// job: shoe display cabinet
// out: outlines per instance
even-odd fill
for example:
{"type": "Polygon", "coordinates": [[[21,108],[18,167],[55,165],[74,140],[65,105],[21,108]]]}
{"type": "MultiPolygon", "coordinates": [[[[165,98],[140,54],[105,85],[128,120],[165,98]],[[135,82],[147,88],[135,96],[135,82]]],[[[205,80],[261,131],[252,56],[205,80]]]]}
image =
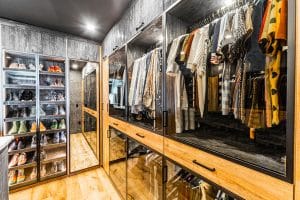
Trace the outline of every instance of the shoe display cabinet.
{"type": "MultiPolygon", "coordinates": [[[[235,96],[241,104],[226,104],[226,99],[222,95],[222,78],[225,68],[220,56],[208,50],[208,59],[206,63],[205,76],[200,83],[197,73],[187,69],[186,64],[179,59],[186,49],[178,49],[173,63],[168,60],[174,40],[182,35],[189,36],[196,30],[225,16],[237,12],[242,6],[244,10],[250,6],[265,8],[262,0],[252,1],[236,1],[229,5],[222,1],[210,1],[183,0],[177,1],[162,14],[162,52],[161,97],[156,98],[160,102],[161,107],[156,110],[157,114],[154,121],[145,121],[141,115],[133,115],[129,101],[127,105],[127,120],[120,120],[110,114],[107,125],[121,130],[125,135],[136,140],[142,144],[152,148],[187,169],[194,172],[224,188],[246,199],[293,199],[295,154],[294,150],[295,126],[294,120],[295,100],[295,46],[293,42],[295,34],[295,24],[293,8],[295,1],[288,1],[288,22],[286,23],[288,32],[286,45],[278,49],[281,53],[281,61],[279,69],[278,92],[266,89],[265,83],[271,80],[276,74],[265,68],[264,64],[258,69],[244,67],[242,72],[245,82],[241,83],[242,89],[246,92],[244,96],[233,91],[238,90],[237,77],[242,70],[232,70],[226,80],[230,87],[227,93],[235,96]],[[272,94],[277,94],[279,109],[272,108],[268,110],[265,103],[267,96],[271,98],[272,94]],[[176,64],[182,76],[177,76],[166,71],[170,64],[176,64]],[[260,187],[262,181],[269,182],[272,186],[260,187]],[[204,97],[200,103],[199,98],[200,91],[205,91],[204,97]],[[176,100],[187,100],[184,106],[176,100]],[[271,111],[273,121],[266,118],[267,112],[269,117],[271,111]],[[156,134],[161,126],[163,135],[156,134]],[[250,180],[246,174],[254,174],[250,180]],[[217,56],[218,63],[214,62],[217,56]],[[161,122],[157,119],[161,117],[161,122]]],[[[104,63],[105,71],[111,70],[111,65],[105,64],[113,62],[114,57],[121,49],[128,73],[127,82],[127,102],[130,96],[130,87],[134,72],[132,67],[134,62],[158,46],[151,38],[156,34],[157,29],[148,27],[154,27],[160,19],[160,16],[147,25],[131,39],[126,42],[122,48],[116,49],[112,55],[104,63]]],[[[179,41],[179,46],[187,45],[188,40],[179,41]]],[[[253,42],[258,31],[256,26],[253,35],[253,42]]],[[[276,108],[276,98],[271,100],[276,108]]],[[[258,22],[254,19],[253,26],[258,22]]],[[[199,48],[206,47],[199,44],[199,48]]]]}
{"type": "Polygon", "coordinates": [[[3,87],[1,99],[3,103],[2,108],[3,130],[4,136],[14,136],[14,139],[9,146],[9,161],[9,185],[11,190],[25,186],[51,178],[67,174],[67,168],[66,164],[67,156],[67,135],[66,110],[65,59],[46,57],[34,54],[25,54],[17,52],[3,51],[2,75],[3,79],[2,83],[3,87]]]}
{"type": "Polygon", "coordinates": [[[156,153],[150,149],[135,140],[131,138],[114,128],[110,127],[109,134],[109,153],[110,157],[109,164],[109,175],[112,181],[123,199],[132,199],[130,200],[139,199],[150,199],[148,200],[157,199],[163,199],[162,168],[163,160],[161,155],[156,153]]]}

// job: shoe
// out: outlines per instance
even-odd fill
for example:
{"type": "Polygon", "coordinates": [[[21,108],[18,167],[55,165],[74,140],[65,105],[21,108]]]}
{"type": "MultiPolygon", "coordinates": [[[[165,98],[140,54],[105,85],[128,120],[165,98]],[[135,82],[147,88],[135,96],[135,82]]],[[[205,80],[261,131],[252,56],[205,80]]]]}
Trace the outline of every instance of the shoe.
{"type": "Polygon", "coordinates": [[[53,143],[56,144],[60,142],[60,132],[56,132],[55,134],[54,132],[53,143]]]}
{"type": "Polygon", "coordinates": [[[59,113],[59,115],[65,115],[66,113],[64,107],[62,105],[58,107],[59,113]]]}
{"type": "Polygon", "coordinates": [[[54,66],[49,66],[48,68],[48,72],[55,72],[54,66]]]}
{"type": "Polygon", "coordinates": [[[17,175],[15,170],[11,170],[10,172],[9,170],[9,176],[8,174],[9,182],[9,186],[10,186],[16,183],[17,181],[17,175]]]}
{"type": "Polygon", "coordinates": [[[18,128],[19,122],[18,121],[14,121],[13,124],[13,125],[9,131],[8,130],[8,135],[12,135],[17,133],[18,132],[18,128]]]}
{"type": "Polygon", "coordinates": [[[31,173],[30,176],[31,181],[32,180],[36,179],[37,175],[37,169],[35,168],[33,168],[31,173]]]}
{"type": "Polygon", "coordinates": [[[47,157],[46,151],[44,150],[43,149],[40,153],[40,158],[41,160],[45,160],[47,157]]]}
{"type": "Polygon", "coordinates": [[[8,167],[10,168],[16,166],[18,163],[19,153],[16,153],[16,155],[15,153],[9,163],[8,167]]]}
{"type": "Polygon", "coordinates": [[[57,79],[56,83],[58,87],[64,87],[64,85],[62,79],[57,79]]]}
{"type": "Polygon", "coordinates": [[[35,70],[35,65],[31,63],[30,63],[28,67],[29,70],[35,70]]]}
{"type": "Polygon", "coordinates": [[[20,117],[25,118],[29,117],[27,115],[26,108],[22,108],[24,109],[21,109],[19,116],[20,117]]]}
{"type": "Polygon", "coordinates": [[[22,140],[19,140],[17,147],[17,150],[20,150],[25,148],[25,145],[22,140]]]}
{"type": "Polygon", "coordinates": [[[46,131],[47,130],[43,123],[41,121],[40,123],[40,131],[46,131]]]}
{"type": "Polygon", "coordinates": [[[42,71],[43,71],[44,65],[43,64],[39,64],[39,70],[42,71]]]}
{"type": "Polygon", "coordinates": [[[17,150],[18,146],[17,141],[15,140],[13,140],[10,144],[8,148],[8,152],[10,152],[16,150],[17,150]]]}
{"type": "Polygon", "coordinates": [[[57,101],[65,101],[64,95],[61,93],[60,92],[57,96],[57,101]]]}
{"type": "Polygon", "coordinates": [[[12,101],[17,101],[21,100],[19,98],[19,94],[18,96],[16,92],[12,92],[12,101]]]}
{"type": "Polygon", "coordinates": [[[19,69],[27,69],[25,64],[19,64],[19,69]]]}
{"type": "Polygon", "coordinates": [[[18,134],[25,133],[29,132],[28,131],[26,126],[26,122],[25,121],[21,121],[20,123],[20,127],[18,131],[18,134]]]}
{"type": "Polygon", "coordinates": [[[41,177],[47,176],[46,175],[47,171],[46,170],[46,165],[42,165],[42,168],[40,173],[41,177]]]}
{"type": "Polygon", "coordinates": [[[12,101],[13,99],[13,92],[7,92],[6,101],[12,101]]]}
{"type": "Polygon", "coordinates": [[[65,119],[62,119],[59,124],[58,129],[66,129],[65,119]]]}
{"type": "Polygon", "coordinates": [[[30,111],[30,115],[28,116],[32,117],[35,117],[36,115],[36,106],[32,106],[30,111]]]}
{"type": "Polygon", "coordinates": [[[60,138],[59,139],[60,143],[66,143],[66,137],[65,132],[60,132],[60,138]]]}
{"type": "Polygon", "coordinates": [[[60,66],[53,66],[53,68],[54,72],[61,73],[62,73],[62,70],[60,66]]]}
{"type": "Polygon", "coordinates": [[[53,162],[52,165],[51,169],[51,173],[53,173],[53,174],[58,172],[58,162],[53,162]]]}
{"type": "Polygon", "coordinates": [[[53,115],[59,115],[59,108],[56,104],[54,107],[54,110],[53,115]]]}
{"type": "Polygon", "coordinates": [[[32,132],[36,132],[37,128],[37,126],[36,122],[32,122],[30,130],[30,132],[34,133],[32,132]]]}
{"type": "Polygon", "coordinates": [[[34,95],[32,91],[26,90],[22,92],[20,99],[22,101],[32,101],[34,99],[34,95]]]}
{"type": "Polygon", "coordinates": [[[58,161],[57,167],[59,172],[66,171],[65,162],[64,161],[60,161],[59,163],[58,161]]]}
{"type": "Polygon", "coordinates": [[[46,114],[44,110],[40,107],[39,112],[40,110],[40,116],[46,116],[46,114]]]}
{"type": "Polygon", "coordinates": [[[37,141],[36,136],[35,134],[34,136],[32,136],[31,148],[36,148],[37,141]]]}
{"type": "Polygon", "coordinates": [[[9,68],[14,69],[18,69],[19,68],[19,64],[17,63],[11,63],[9,66],[9,68]]]}
{"type": "Polygon", "coordinates": [[[41,145],[44,146],[46,146],[48,144],[47,137],[46,135],[42,135],[41,141],[41,145]]]}
{"type": "Polygon", "coordinates": [[[51,125],[50,129],[53,130],[58,129],[58,124],[57,120],[54,119],[51,123],[51,125]]]}
{"type": "Polygon", "coordinates": [[[18,170],[17,183],[20,183],[25,181],[25,178],[24,169],[20,169],[18,170]]]}
{"type": "Polygon", "coordinates": [[[18,158],[18,165],[17,163],[18,166],[23,165],[27,162],[27,156],[25,152],[24,152],[20,154],[18,158]]]}

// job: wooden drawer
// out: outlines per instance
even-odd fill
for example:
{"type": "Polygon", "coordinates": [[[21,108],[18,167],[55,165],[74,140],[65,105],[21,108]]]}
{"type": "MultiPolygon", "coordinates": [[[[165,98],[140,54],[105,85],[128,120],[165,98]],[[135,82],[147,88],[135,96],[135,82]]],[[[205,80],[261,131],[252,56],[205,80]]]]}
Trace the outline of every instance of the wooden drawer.
{"type": "Polygon", "coordinates": [[[167,138],[164,138],[164,152],[165,156],[200,175],[222,187],[246,199],[269,200],[293,200],[293,185],[288,183],[256,171],[231,162],[200,150],[183,144],[167,138]]]}
{"type": "Polygon", "coordinates": [[[113,118],[110,117],[110,126],[124,133],[130,137],[145,145],[154,150],[160,153],[164,152],[163,151],[163,136],[156,134],[152,132],[138,127],[126,122],[113,118]]]}

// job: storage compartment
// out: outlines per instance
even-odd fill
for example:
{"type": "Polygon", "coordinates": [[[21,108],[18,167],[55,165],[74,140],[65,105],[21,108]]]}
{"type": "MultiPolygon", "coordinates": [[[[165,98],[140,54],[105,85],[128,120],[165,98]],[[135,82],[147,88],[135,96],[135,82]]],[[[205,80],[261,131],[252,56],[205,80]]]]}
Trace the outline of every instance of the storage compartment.
{"type": "Polygon", "coordinates": [[[113,128],[110,128],[109,149],[109,175],[111,179],[118,191],[121,195],[123,199],[126,199],[126,181],[127,183],[126,176],[126,159],[127,155],[126,151],[127,143],[127,138],[124,134],[117,130],[113,128]]]}
{"type": "Polygon", "coordinates": [[[234,197],[226,192],[220,187],[210,183],[193,173],[184,169],[180,166],[174,163],[170,160],[167,160],[166,163],[168,174],[167,173],[166,192],[166,200],[181,199],[189,200],[208,199],[214,199],[218,200],[225,199],[230,200],[239,199],[238,197],[234,197]]]}
{"type": "Polygon", "coordinates": [[[127,120],[127,110],[126,105],[127,89],[126,91],[127,83],[127,75],[126,54],[125,47],[122,47],[122,48],[113,53],[109,58],[109,114],[110,116],[124,120],[127,120]]]}
{"type": "Polygon", "coordinates": [[[163,199],[163,186],[162,179],[163,175],[162,165],[163,167],[162,160],[163,160],[162,156],[152,151],[141,144],[132,139],[128,139],[127,160],[127,199],[142,199],[147,200],[145,199],[151,200],[155,199],[156,200],[163,199]]]}
{"type": "Polygon", "coordinates": [[[239,1],[229,4],[224,1],[197,1],[191,0],[180,3],[169,11],[166,18],[166,42],[168,49],[166,60],[166,86],[168,119],[167,136],[184,143],[221,156],[238,163],[288,181],[292,181],[293,151],[293,130],[294,64],[294,58],[287,53],[287,22],[284,14],[287,14],[287,1],[273,2],[277,9],[281,8],[281,23],[276,23],[281,29],[281,37],[272,35],[268,29],[269,22],[262,26],[263,17],[270,13],[270,5],[261,0],[251,2],[239,1]],[[267,34],[263,33],[261,27],[267,32],[274,42],[272,48],[268,48],[267,34]]]}
{"type": "Polygon", "coordinates": [[[142,31],[139,35],[129,42],[127,49],[128,83],[128,91],[129,121],[132,123],[156,132],[162,133],[162,42],[163,38],[162,25],[162,17],[159,17],[146,27],[142,31]]]}

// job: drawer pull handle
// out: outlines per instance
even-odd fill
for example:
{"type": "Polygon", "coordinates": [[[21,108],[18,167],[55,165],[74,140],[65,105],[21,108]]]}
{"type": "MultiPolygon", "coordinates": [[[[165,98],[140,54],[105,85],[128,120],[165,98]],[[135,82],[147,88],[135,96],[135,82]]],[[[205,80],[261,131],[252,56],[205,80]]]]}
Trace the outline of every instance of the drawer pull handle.
{"type": "Polygon", "coordinates": [[[212,172],[216,171],[216,169],[215,168],[211,168],[204,165],[200,163],[196,160],[193,160],[193,163],[206,169],[212,172]]]}
{"type": "Polygon", "coordinates": [[[118,126],[120,124],[117,123],[113,123],[113,125],[118,126]]]}
{"type": "Polygon", "coordinates": [[[141,138],[145,138],[145,136],[138,133],[136,133],[137,136],[141,138]]]}

